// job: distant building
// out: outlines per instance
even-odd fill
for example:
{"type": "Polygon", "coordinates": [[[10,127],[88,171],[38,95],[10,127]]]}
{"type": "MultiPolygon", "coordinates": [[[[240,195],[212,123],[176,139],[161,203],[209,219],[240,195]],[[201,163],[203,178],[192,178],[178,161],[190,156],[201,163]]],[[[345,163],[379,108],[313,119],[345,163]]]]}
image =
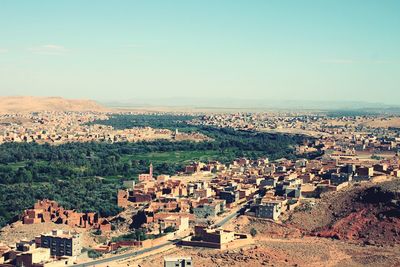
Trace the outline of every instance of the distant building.
{"type": "Polygon", "coordinates": [[[192,258],[190,257],[164,257],[164,267],[192,267],[192,258]]]}

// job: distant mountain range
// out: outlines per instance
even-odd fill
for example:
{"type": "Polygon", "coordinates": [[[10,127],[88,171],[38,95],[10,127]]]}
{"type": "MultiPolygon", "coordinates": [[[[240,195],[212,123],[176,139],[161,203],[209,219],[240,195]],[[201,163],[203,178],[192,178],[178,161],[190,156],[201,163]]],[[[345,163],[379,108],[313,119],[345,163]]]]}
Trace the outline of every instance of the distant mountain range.
{"type": "Polygon", "coordinates": [[[14,113],[25,112],[48,111],[107,111],[107,108],[92,100],[72,99],[67,99],[60,97],[44,97],[22,96],[9,96],[5,97],[0,97],[0,113],[14,113]]]}
{"type": "Polygon", "coordinates": [[[219,99],[195,98],[169,98],[159,99],[156,98],[152,99],[141,99],[120,101],[108,102],[103,102],[103,104],[109,107],[131,108],[150,107],[187,107],[203,109],[209,108],[212,109],[217,109],[221,108],[230,109],[266,110],[305,110],[326,111],[351,110],[362,111],[374,113],[400,113],[400,106],[389,105],[381,103],[373,103],[358,101],[306,101],[263,99],[237,99],[233,98],[219,99]]]}
{"type": "Polygon", "coordinates": [[[249,99],[236,99],[232,98],[222,99],[191,98],[143,99],[108,102],[97,102],[92,100],[78,99],[68,99],[60,97],[9,96],[3,97],[0,96],[0,113],[34,112],[37,111],[89,111],[104,112],[121,109],[131,110],[142,110],[181,111],[200,111],[208,110],[217,112],[218,110],[241,111],[301,111],[312,111],[325,112],[333,116],[337,116],[375,114],[400,114],[400,106],[396,106],[378,103],[339,101],[292,101],[257,99],[253,100],[249,99]]]}

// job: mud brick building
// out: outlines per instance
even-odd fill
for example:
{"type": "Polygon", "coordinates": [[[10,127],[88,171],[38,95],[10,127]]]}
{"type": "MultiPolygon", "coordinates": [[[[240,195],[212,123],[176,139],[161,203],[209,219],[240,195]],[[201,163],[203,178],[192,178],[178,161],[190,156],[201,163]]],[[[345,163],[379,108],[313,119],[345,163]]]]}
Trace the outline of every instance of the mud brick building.
{"type": "Polygon", "coordinates": [[[88,228],[92,228],[99,229],[103,231],[111,231],[111,225],[105,218],[100,218],[98,214],[93,212],[85,213],[76,212],[75,210],[67,210],[60,206],[57,202],[46,199],[44,200],[40,200],[35,203],[33,209],[25,210],[22,216],[22,222],[25,224],[35,224],[47,222],[53,222],[59,224],[65,224],[73,227],[88,228]]]}

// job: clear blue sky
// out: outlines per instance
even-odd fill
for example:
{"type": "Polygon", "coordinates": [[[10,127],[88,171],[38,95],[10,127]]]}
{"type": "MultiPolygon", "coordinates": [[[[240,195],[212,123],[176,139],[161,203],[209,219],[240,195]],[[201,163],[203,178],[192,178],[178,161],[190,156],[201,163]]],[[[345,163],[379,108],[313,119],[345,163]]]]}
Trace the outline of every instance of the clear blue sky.
{"type": "Polygon", "coordinates": [[[0,0],[0,95],[29,95],[58,96],[103,100],[124,100],[128,99],[182,97],[263,99],[267,101],[282,100],[353,100],[397,104],[400,98],[400,1],[396,0],[337,0],[333,1],[301,0],[197,0],[91,1],[68,0],[63,1],[0,0]]]}

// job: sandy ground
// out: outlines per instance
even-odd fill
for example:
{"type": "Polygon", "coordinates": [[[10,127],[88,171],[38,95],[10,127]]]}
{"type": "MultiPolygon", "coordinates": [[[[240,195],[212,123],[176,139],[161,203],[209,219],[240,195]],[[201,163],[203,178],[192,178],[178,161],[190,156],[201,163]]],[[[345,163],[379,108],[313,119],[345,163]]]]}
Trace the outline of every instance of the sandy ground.
{"type": "Polygon", "coordinates": [[[377,118],[366,121],[361,124],[371,127],[378,128],[399,127],[400,127],[400,118],[398,117],[394,117],[392,118],[377,118]]]}
{"type": "Polygon", "coordinates": [[[161,253],[139,259],[131,259],[110,264],[109,266],[131,266],[150,267],[163,266],[164,257],[169,256],[173,256],[192,257],[193,265],[197,267],[210,267],[214,266],[223,267],[233,266],[231,267],[281,266],[345,266],[400,266],[400,246],[368,246],[353,242],[306,236],[298,229],[279,224],[266,220],[262,220],[245,216],[241,216],[223,228],[248,233],[253,228],[257,230],[257,234],[255,237],[255,244],[237,249],[225,251],[201,248],[176,247],[161,253]]]}
{"type": "Polygon", "coordinates": [[[9,225],[5,227],[0,230],[0,243],[3,243],[9,246],[15,246],[16,242],[23,240],[33,240],[36,236],[40,236],[41,233],[47,233],[54,229],[65,230],[72,230],[80,232],[82,236],[82,245],[85,247],[94,246],[95,244],[93,239],[90,234],[90,232],[85,229],[77,228],[73,228],[67,225],[57,224],[50,222],[43,223],[39,224],[31,225],[22,224],[22,222],[16,222],[15,224],[9,225]]]}
{"type": "Polygon", "coordinates": [[[67,99],[59,97],[43,97],[21,96],[17,96],[13,97],[12,96],[8,97],[0,97],[0,114],[3,113],[31,112],[38,111],[92,111],[105,112],[110,110],[91,100],[75,99],[67,99]]]}
{"type": "Polygon", "coordinates": [[[220,267],[229,266],[240,267],[245,266],[249,267],[264,266],[400,266],[400,247],[380,247],[364,246],[327,239],[310,237],[295,239],[272,239],[265,237],[261,237],[257,239],[257,245],[250,246],[235,250],[223,251],[201,248],[175,248],[160,254],[138,260],[133,260],[127,261],[114,266],[131,266],[150,267],[163,266],[163,260],[165,256],[191,256],[195,267],[207,267],[216,266],[220,267]]]}

